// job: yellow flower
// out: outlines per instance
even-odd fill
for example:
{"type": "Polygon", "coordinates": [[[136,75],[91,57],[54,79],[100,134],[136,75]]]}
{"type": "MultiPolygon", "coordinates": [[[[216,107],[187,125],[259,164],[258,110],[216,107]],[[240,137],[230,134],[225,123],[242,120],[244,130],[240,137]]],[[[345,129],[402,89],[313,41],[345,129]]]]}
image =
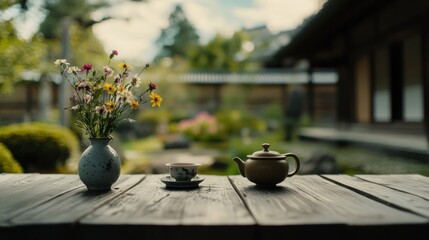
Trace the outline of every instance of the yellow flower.
{"type": "Polygon", "coordinates": [[[118,90],[118,96],[120,96],[123,101],[127,101],[131,100],[131,99],[133,96],[132,92],[126,89],[123,89],[123,91],[119,91],[119,88],[118,90]]]}
{"type": "Polygon", "coordinates": [[[120,93],[126,90],[125,86],[122,86],[122,85],[118,87],[118,92],[120,93]]]}
{"type": "Polygon", "coordinates": [[[106,102],[105,105],[108,112],[111,112],[115,109],[116,105],[114,101],[110,100],[106,102]]]}
{"type": "Polygon", "coordinates": [[[92,86],[92,90],[95,91],[99,89],[100,89],[100,85],[96,84],[95,84],[92,86]]]}
{"type": "Polygon", "coordinates": [[[109,83],[105,83],[103,87],[103,89],[109,93],[109,94],[113,94],[115,90],[115,86],[114,85],[109,83]]]}
{"type": "Polygon", "coordinates": [[[150,97],[151,99],[152,107],[158,106],[159,108],[161,105],[162,100],[163,102],[163,98],[159,95],[154,92],[151,92],[150,97]]]}
{"type": "Polygon", "coordinates": [[[130,106],[134,109],[137,109],[138,105],[139,107],[139,102],[135,100],[133,100],[130,102],[130,106]]]}
{"type": "Polygon", "coordinates": [[[119,68],[123,70],[129,69],[132,67],[130,65],[125,62],[121,62],[118,66],[119,68]]]}

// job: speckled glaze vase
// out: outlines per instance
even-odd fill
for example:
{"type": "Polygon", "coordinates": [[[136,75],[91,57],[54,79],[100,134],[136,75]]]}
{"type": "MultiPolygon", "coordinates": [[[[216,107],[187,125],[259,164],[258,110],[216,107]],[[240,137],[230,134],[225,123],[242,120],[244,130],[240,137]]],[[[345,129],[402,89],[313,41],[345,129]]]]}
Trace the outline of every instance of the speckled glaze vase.
{"type": "Polygon", "coordinates": [[[88,190],[110,190],[113,183],[115,183],[118,179],[120,174],[121,166],[120,158],[116,151],[109,145],[111,138],[90,138],[90,145],[82,154],[78,166],[78,174],[81,180],[86,186],[88,190]]]}

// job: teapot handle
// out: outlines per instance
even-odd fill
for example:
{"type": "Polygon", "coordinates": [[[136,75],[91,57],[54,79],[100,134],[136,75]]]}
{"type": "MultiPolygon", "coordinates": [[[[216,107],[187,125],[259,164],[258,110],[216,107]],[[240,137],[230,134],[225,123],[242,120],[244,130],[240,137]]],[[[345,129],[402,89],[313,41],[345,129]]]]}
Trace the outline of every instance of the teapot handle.
{"type": "Polygon", "coordinates": [[[287,159],[287,157],[291,157],[295,160],[296,164],[296,169],[292,172],[288,173],[287,177],[290,177],[296,174],[298,171],[300,167],[300,161],[299,159],[295,154],[291,153],[287,153],[283,155],[286,157],[287,159]]]}

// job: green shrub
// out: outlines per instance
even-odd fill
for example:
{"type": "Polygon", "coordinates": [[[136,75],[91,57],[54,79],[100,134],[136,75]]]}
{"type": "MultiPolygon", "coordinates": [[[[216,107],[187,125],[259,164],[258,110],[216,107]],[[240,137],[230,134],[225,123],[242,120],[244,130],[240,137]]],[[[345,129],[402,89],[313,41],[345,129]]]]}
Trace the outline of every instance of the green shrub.
{"type": "Polygon", "coordinates": [[[15,124],[0,128],[0,140],[11,152],[14,158],[19,162],[26,173],[30,170],[54,170],[65,165],[66,161],[70,158],[75,151],[78,151],[78,141],[76,136],[68,129],[57,125],[42,123],[26,123],[22,124],[15,124]]]}
{"type": "Polygon", "coordinates": [[[243,129],[247,129],[253,133],[261,133],[266,130],[266,126],[265,122],[258,117],[249,112],[241,110],[224,110],[217,112],[216,117],[220,124],[223,128],[223,131],[227,133],[231,136],[232,135],[240,135],[243,129]]]}
{"type": "Polygon", "coordinates": [[[4,144],[0,143],[0,173],[22,173],[23,171],[22,167],[21,166],[13,157],[11,152],[6,147],[4,144]]]}
{"type": "Polygon", "coordinates": [[[219,141],[224,139],[218,122],[215,116],[212,115],[207,112],[202,112],[197,114],[194,118],[186,119],[180,121],[177,125],[177,131],[184,134],[191,139],[195,141],[208,142],[214,142],[219,141]]]}

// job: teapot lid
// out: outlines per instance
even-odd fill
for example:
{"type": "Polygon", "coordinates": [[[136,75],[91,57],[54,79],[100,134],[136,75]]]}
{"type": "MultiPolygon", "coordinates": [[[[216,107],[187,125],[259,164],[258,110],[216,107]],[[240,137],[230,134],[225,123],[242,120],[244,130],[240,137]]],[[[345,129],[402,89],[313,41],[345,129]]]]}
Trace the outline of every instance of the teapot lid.
{"type": "Polygon", "coordinates": [[[258,151],[253,153],[252,155],[247,155],[247,157],[252,159],[256,159],[263,160],[261,159],[276,160],[285,159],[285,155],[283,155],[278,152],[269,150],[270,144],[268,143],[263,143],[262,145],[263,149],[262,151],[258,151]]]}

